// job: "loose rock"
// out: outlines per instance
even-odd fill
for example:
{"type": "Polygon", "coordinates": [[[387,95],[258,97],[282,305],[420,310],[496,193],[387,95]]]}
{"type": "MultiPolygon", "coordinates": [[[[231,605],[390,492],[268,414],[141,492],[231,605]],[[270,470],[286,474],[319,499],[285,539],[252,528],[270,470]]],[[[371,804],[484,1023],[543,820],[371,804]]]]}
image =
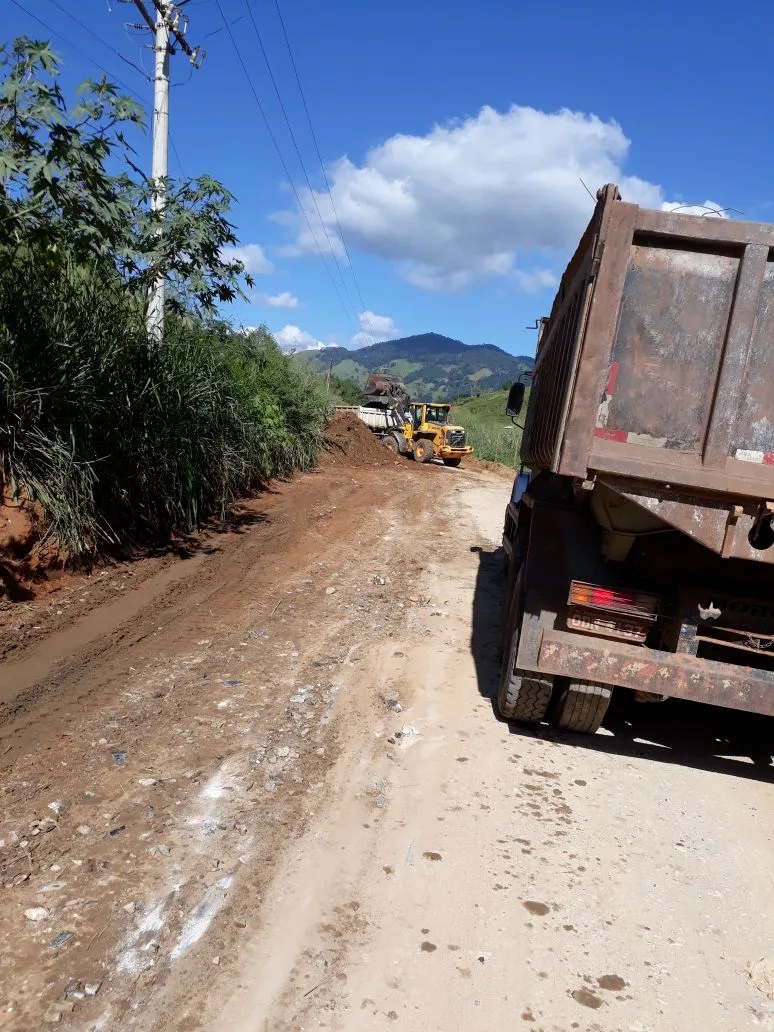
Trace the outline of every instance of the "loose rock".
{"type": "Polygon", "coordinates": [[[51,940],[50,945],[53,950],[57,951],[67,944],[73,937],[74,933],[71,931],[64,931],[59,933],[51,940]]]}

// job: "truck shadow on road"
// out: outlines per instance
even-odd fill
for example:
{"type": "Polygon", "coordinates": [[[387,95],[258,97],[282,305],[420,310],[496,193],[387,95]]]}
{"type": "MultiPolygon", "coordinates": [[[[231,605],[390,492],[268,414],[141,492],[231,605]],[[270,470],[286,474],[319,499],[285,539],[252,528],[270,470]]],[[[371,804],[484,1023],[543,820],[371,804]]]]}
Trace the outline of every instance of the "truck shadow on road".
{"type": "MultiPolygon", "coordinates": [[[[642,758],[774,783],[774,719],[727,709],[677,700],[656,704],[636,704],[629,692],[619,689],[615,694],[601,731],[594,736],[559,732],[545,725],[533,730],[510,724],[511,733],[553,742],[563,747],[583,748],[615,755],[642,758]]],[[[500,664],[497,655],[503,616],[505,584],[505,558],[502,548],[490,552],[473,545],[479,560],[473,601],[471,647],[480,695],[491,702],[494,719],[500,719],[495,708],[500,664]]]]}

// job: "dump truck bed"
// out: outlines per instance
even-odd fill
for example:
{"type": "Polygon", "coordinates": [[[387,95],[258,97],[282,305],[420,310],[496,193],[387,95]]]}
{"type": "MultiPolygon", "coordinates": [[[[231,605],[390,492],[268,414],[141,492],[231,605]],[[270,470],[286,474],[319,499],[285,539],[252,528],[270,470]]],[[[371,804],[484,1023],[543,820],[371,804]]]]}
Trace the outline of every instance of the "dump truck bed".
{"type": "Polygon", "coordinates": [[[521,456],[528,466],[584,479],[594,474],[607,474],[699,493],[738,499],[774,499],[774,226],[642,209],[619,200],[615,186],[601,190],[595,213],[565,273],[539,346],[521,456]]]}

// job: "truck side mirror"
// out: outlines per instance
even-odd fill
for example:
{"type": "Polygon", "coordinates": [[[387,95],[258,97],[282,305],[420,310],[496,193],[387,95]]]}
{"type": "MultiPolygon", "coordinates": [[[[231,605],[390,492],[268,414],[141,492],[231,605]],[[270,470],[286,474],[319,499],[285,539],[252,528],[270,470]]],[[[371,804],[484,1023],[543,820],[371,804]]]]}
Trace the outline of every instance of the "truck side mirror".
{"type": "Polygon", "coordinates": [[[507,401],[506,412],[507,416],[515,417],[519,416],[523,406],[525,395],[525,384],[519,381],[513,384],[510,389],[507,401]]]}

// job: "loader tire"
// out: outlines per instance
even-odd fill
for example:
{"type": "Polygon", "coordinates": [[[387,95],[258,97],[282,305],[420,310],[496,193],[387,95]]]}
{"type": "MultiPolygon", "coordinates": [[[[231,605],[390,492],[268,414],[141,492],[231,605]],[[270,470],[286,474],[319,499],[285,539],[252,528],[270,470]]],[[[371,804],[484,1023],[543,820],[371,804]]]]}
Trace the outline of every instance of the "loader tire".
{"type": "Polygon", "coordinates": [[[414,448],[414,456],[416,460],[422,463],[430,462],[433,458],[434,454],[434,449],[432,441],[423,438],[417,441],[414,448]]]}
{"type": "Polygon", "coordinates": [[[514,592],[513,627],[508,644],[507,652],[503,657],[497,700],[497,709],[503,719],[534,726],[544,719],[549,709],[553,687],[553,677],[538,673],[521,670],[515,667],[519,644],[523,614],[523,573],[519,574],[514,592]]]}
{"type": "Polygon", "coordinates": [[[600,727],[608,709],[613,690],[612,686],[600,684],[589,681],[568,681],[560,692],[551,722],[555,726],[562,729],[582,733],[594,734],[600,727]]]}
{"type": "Polygon", "coordinates": [[[462,459],[460,458],[444,458],[443,462],[445,466],[456,468],[460,466],[462,459]]]}

